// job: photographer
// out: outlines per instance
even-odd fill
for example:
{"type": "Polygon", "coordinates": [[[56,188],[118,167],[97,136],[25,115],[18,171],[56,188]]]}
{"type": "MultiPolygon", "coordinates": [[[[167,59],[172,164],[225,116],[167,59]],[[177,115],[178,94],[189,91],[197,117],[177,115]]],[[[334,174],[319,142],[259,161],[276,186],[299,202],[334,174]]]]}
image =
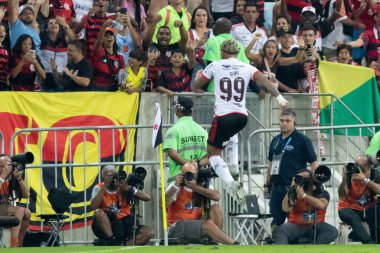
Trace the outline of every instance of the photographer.
{"type": "MultiPolygon", "coordinates": [[[[341,220],[352,227],[352,238],[357,239],[364,244],[374,243],[376,242],[375,233],[376,224],[375,223],[377,214],[377,222],[380,218],[380,212],[378,209],[376,214],[375,200],[376,194],[380,194],[380,179],[377,170],[369,157],[364,155],[361,155],[356,158],[355,164],[351,163],[347,164],[344,168],[342,182],[338,189],[340,201],[338,207],[338,213],[341,220]],[[368,234],[361,221],[367,222],[371,235],[368,234]]],[[[377,242],[380,243],[380,230],[378,229],[377,237],[377,242]]]]}
{"type": "Polygon", "coordinates": [[[134,224],[134,217],[132,201],[135,199],[137,200],[149,201],[151,197],[143,191],[138,189],[134,186],[128,185],[125,179],[120,177],[115,167],[111,165],[107,165],[102,170],[101,174],[103,182],[94,187],[92,193],[91,206],[94,210],[94,218],[92,226],[92,229],[94,233],[98,238],[106,240],[111,245],[145,245],[153,237],[154,233],[152,229],[146,226],[140,225],[138,221],[134,224]],[[133,243],[134,226],[135,224],[135,242],[133,243]]]}
{"type": "Polygon", "coordinates": [[[0,216],[14,216],[20,220],[20,225],[11,228],[11,241],[10,246],[15,247],[22,246],[23,240],[28,228],[30,219],[30,210],[26,208],[19,206],[14,206],[10,205],[11,195],[11,191],[19,189],[22,198],[29,198],[29,190],[22,177],[22,171],[12,168],[12,161],[9,156],[1,156],[0,159],[0,216]]]}
{"type": "Polygon", "coordinates": [[[329,244],[335,240],[338,234],[337,228],[325,222],[325,217],[326,211],[330,198],[329,193],[323,189],[323,185],[316,182],[312,177],[312,173],[308,170],[304,170],[297,175],[293,180],[288,192],[282,202],[282,210],[289,213],[288,222],[278,227],[277,232],[274,237],[274,244],[298,244],[300,238],[310,238],[316,244],[329,244]],[[315,216],[317,217],[315,222],[315,216]]]}
{"type": "Polygon", "coordinates": [[[195,164],[191,163],[185,163],[182,167],[182,174],[177,175],[174,182],[168,185],[166,193],[166,207],[168,210],[169,238],[178,238],[181,243],[190,242],[202,240],[205,236],[209,236],[214,242],[225,244],[234,244],[234,240],[232,239],[222,231],[223,219],[221,206],[217,204],[210,206],[210,200],[219,201],[221,194],[217,191],[208,187],[208,182],[210,178],[204,178],[199,175],[195,164]]]}

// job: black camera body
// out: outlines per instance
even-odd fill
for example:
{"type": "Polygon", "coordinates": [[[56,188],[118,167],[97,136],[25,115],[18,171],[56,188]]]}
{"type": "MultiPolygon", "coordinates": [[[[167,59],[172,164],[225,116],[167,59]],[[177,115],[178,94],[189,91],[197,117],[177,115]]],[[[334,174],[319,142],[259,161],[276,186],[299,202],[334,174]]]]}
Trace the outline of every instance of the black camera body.
{"type": "Polygon", "coordinates": [[[305,181],[305,178],[300,175],[296,175],[296,177],[294,179],[295,184],[300,186],[304,185],[305,181]]]}
{"type": "Polygon", "coordinates": [[[353,163],[348,163],[346,166],[346,170],[347,176],[351,177],[354,174],[360,173],[362,170],[357,164],[353,163]]]}
{"type": "Polygon", "coordinates": [[[26,153],[21,153],[13,156],[9,156],[12,161],[12,165],[13,169],[16,169],[21,171],[25,170],[25,165],[28,164],[33,163],[34,159],[34,157],[33,153],[29,152],[24,152],[26,153]]]}
{"type": "Polygon", "coordinates": [[[133,186],[140,190],[143,190],[144,188],[144,180],[146,176],[146,172],[145,168],[141,167],[137,167],[134,172],[128,175],[127,180],[127,184],[131,186],[133,186]]]}
{"type": "MultiPolygon", "coordinates": [[[[295,184],[299,186],[303,187],[304,191],[308,191],[309,189],[310,181],[315,188],[312,194],[316,195],[320,194],[323,190],[324,189],[323,184],[330,180],[331,176],[331,170],[326,166],[321,165],[317,167],[314,171],[310,173],[311,177],[310,178],[306,178],[300,175],[296,175],[294,179],[295,184]]],[[[297,202],[297,197],[296,186],[291,186],[288,191],[288,196],[293,202],[297,202]]]]}
{"type": "Polygon", "coordinates": [[[185,180],[186,181],[190,181],[194,179],[193,173],[189,171],[183,174],[184,181],[185,180]]]}
{"type": "Polygon", "coordinates": [[[212,178],[218,177],[218,176],[215,171],[210,165],[209,167],[201,169],[198,170],[198,178],[206,180],[210,180],[212,178]]]}
{"type": "Polygon", "coordinates": [[[127,177],[127,173],[124,171],[121,170],[116,172],[113,175],[113,179],[116,180],[121,181],[125,181],[127,177]]]}

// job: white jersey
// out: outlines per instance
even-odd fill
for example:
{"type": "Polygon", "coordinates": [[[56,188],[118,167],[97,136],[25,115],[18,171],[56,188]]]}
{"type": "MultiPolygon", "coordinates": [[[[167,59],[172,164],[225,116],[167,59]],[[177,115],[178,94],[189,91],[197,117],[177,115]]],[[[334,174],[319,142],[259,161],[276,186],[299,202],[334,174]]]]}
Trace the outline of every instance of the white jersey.
{"type": "Polygon", "coordinates": [[[256,35],[257,33],[261,34],[261,38],[255,43],[251,51],[251,53],[255,54],[259,54],[260,49],[261,49],[267,40],[267,37],[265,31],[257,26],[256,27],[255,31],[251,32],[247,27],[243,21],[242,23],[236,24],[232,26],[231,30],[231,34],[234,39],[238,41],[246,48],[256,35]]]}
{"type": "Polygon", "coordinates": [[[88,11],[92,8],[93,4],[93,0],[73,0],[74,8],[76,15],[76,22],[78,22],[79,23],[83,17],[83,16],[87,15],[88,11]]]}
{"type": "Polygon", "coordinates": [[[215,84],[215,116],[221,116],[232,113],[239,113],[247,115],[247,111],[245,106],[246,102],[246,94],[248,85],[250,81],[255,79],[255,75],[261,72],[254,67],[240,61],[235,58],[231,58],[227,59],[219,60],[212,63],[205,68],[203,72],[202,78],[210,80],[213,79],[215,84]]]}

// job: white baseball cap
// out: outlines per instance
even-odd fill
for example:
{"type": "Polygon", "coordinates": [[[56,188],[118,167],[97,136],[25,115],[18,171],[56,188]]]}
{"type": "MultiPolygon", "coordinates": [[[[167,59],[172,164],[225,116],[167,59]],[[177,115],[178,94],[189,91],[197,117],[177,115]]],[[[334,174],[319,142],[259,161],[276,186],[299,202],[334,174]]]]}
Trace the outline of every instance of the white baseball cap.
{"type": "Polygon", "coordinates": [[[313,12],[311,13],[316,14],[316,11],[314,7],[310,6],[307,6],[302,9],[302,13],[307,12],[313,12]]]}
{"type": "Polygon", "coordinates": [[[34,13],[34,9],[32,5],[26,4],[19,7],[19,16],[24,10],[29,9],[34,13]]]}

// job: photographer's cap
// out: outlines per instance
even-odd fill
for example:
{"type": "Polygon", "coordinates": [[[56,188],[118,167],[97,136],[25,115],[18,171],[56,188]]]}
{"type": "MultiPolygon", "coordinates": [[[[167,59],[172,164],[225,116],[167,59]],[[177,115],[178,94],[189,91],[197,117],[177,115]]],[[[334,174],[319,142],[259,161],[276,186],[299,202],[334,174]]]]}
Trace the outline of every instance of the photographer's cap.
{"type": "Polygon", "coordinates": [[[193,107],[193,101],[189,98],[183,96],[179,96],[177,100],[174,103],[177,108],[182,111],[191,111],[193,107]]]}

